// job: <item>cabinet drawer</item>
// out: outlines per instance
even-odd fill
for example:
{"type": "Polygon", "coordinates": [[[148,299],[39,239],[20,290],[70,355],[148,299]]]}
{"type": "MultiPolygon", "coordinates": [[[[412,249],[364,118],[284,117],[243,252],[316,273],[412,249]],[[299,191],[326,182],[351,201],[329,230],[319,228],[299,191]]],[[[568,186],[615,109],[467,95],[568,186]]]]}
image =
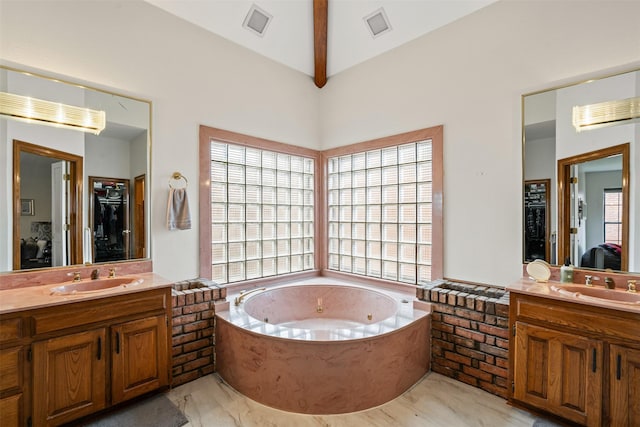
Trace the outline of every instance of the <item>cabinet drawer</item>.
{"type": "Polygon", "coordinates": [[[165,310],[170,301],[170,289],[166,288],[145,292],[70,304],[63,306],[52,307],[51,309],[39,310],[33,314],[34,331],[36,335],[79,326],[92,323],[107,321],[132,315],[160,310],[165,310]]]}
{"type": "Polygon", "coordinates": [[[22,361],[22,347],[14,347],[16,348],[11,348],[0,350],[0,394],[14,390],[19,392],[22,388],[22,374],[23,370],[22,361]]]}
{"type": "Polygon", "coordinates": [[[550,303],[548,299],[540,299],[533,297],[519,297],[510,301],[514,305],[517,318],[521,320],[529,319],[563,327],[580,330],[581,333],[591,333],[598,336],[606,336],[630,340],[640,340],[640,330],[632,325],[636,325],[640,319],[639,315],[633,313],[601,309],[573,303],[566,303],[556,302],[550,303]]]}
{"type": "Polygon", "coordinates": [[[0,343],[7,341],[17,340],[23,337],[22,328],[22,318],[18,318],[4,319],[0,320],[0,343]]]}

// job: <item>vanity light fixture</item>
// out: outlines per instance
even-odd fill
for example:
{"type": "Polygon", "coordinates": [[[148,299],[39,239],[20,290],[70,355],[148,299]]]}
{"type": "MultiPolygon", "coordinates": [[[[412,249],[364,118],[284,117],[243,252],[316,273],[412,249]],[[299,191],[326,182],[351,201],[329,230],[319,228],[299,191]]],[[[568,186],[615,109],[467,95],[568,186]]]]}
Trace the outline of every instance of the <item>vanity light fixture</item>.
{"type": "Polygon", "coordinates": [[[640,97],[634,97],[625,99],[573,107],[573,125],[577,132],[582,130],[593,129],[616,124],[621,124],[635,122],[640,118],[640,97]]]}
{"type": "Polygon", "coordinates": [[[91,109],[63,104],[5,92],[0,92],[0,115],[21,121],[89,132],[98,135],[106,126],[106,116],[105,112],[91,109]]]}

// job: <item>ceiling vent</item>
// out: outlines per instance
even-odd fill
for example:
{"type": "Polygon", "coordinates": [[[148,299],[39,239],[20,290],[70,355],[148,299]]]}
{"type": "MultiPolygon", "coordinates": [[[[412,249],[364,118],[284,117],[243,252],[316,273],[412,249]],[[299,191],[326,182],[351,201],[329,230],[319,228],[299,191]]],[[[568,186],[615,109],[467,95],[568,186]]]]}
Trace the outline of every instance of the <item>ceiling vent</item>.
{"type": "Polygon", "coordinates": [[[389,22],[389,20],[383,8],[381,8],[369,15],[363,18],[367,27],[369,30],[373,38],[375,38],[385,33],[390,31],[392,28],[389,22]]]}
{"type": "Polygon", "coordinates": [[[244,21],[243,26],[258,35],[263,36],[268,26],[272,19],[272,16],[268,13],[254,4],[251,7],[244,21]]]}

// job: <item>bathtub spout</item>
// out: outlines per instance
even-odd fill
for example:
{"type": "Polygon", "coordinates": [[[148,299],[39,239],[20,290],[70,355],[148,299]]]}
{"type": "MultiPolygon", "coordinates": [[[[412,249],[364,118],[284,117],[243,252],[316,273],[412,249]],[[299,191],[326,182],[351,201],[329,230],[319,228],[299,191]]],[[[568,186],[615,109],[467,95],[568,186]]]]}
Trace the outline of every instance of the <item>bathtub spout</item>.
{"type": "Polygon", "coordinates": [[[244,298],[253,293],[266,290],[265,286],[262,288],[258,288],[248,291],[241,291],[239,296],[235,298],[235,305],[237,306],[241,304],[244,298]]]}

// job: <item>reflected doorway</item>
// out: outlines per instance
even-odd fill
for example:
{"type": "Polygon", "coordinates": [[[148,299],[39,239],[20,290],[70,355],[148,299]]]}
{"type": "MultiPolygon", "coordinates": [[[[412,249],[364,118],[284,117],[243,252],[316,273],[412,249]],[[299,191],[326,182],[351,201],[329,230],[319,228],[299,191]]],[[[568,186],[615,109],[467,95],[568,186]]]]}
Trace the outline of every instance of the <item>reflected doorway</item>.
{"type": "Polygon", "coordinates": [[[558,214],[559,222],[558,245],[558,261],[563,261],[568,258],[573,265],[581,267],[606,268],[624,271],[628,270],[629,239],[629,169],[630,144],[627,143],[558,160],[558,214]]]}
{"type": "Polygon", "coordinates": [[[90,213],[89,219],[92,238],[92,257],[94,263],[126,260],[131,258],[131,244],[130,240],[131,234],[129,217],[130,213],[129,201],[130,197],[129,190],[129,180],[127,179],[89,176],[89,187],[91,192],[90,213]]]}
{"type": "Polygon", "coordinates": [[[13,140],[13,270],[80,264],[82,255],[80,218],[82,205],[79,199],[81,195],[83,162],[83,157],[18,140],[13,140]]]}

